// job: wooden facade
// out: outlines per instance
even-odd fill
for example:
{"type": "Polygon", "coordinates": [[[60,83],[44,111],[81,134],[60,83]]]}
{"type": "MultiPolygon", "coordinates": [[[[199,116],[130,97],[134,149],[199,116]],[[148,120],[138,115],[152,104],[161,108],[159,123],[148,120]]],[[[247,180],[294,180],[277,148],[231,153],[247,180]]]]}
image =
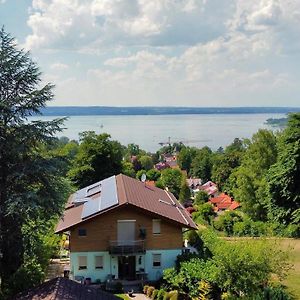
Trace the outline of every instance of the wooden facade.
{"type": "Polygon", "coordinates": [[[135,220],[135,240],[141,240],[140,233],[140,229],[145,229],[146,235],[144,242],[145,250],[166,249],[180,249],[183,244],[182,229],[180,225],[164,219],[161,219],[161,234],[153,234],[152,229],[153,219],[157,219],[157,216],[153,216],[148,212],[134,207],[130,205],[125,205],[127,206],[114,209],[105,214],[96,217],[88,221],[82,223],[74,227],[70,231],[70,248],[71,252],[100,251],[108,251],[110,245],[110,241],[114,241],[118,239],[117,232],[118,221],[123,220],[135,220]],[[79,236],[78,233],[79,229],[85,229],[86,233],[86,236],[79,236]]]}

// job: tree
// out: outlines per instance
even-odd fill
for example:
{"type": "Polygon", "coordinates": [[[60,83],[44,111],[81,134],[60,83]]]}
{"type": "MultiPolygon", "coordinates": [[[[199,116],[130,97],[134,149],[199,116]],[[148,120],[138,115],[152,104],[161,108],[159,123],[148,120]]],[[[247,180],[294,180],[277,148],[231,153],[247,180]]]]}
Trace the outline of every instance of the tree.
{"type": "Polygon", "coordinates": [[[147,179],[152,181],[156,181],[160,178],[161,174],[161,172],[155,169],[150,169],[152,170],[148,170],[146,174],[147,175],[147,179]]]}
{"type": "Polygon", "coordinates": [[[197,151],[195,148],[185,147],[183,147],[180,151],[177,157],[178,164],[179,166],[182,170],[186,170],[188,174],[189,174],[192,162],[192,160],[195,155],[197,151]]]}
{"type": "Polygon", "coordinates": [[[211,225],[212,221],[212,220],[216,215],[216,213],[214,211],[213,205],[210,203],[205,203],[198,206],[197,207],[197,212],[193,213],[193,218],[200,224],[203,219],[207,224],[211,225]]]}
{"type": "Polygon", "coordinates": [[[182,172],[178,169],[173,169],[169,168],[162,171],[160,181],[159,179],[159,184],[161,184],[163,188],[168,188],[170,192],[172,192],[177,199],[179,196],[182,180],[182,176],[183,176],[182,172]]]}
{"type": "Polygon", "coordinates": [[[278,160],[270,169],[267,174],[268,198],[267,206],[269,217],[273,220],[282,222],[286,224],[291,222],[300,224],[300,142],[300,113],[289,114],[288,125],[283,134],[279,142],[279,151],[278,160]]]}
{"type": "Polygon", "coordinates": [[[184,176],[182,176],[182,181],[180,189],[179,197],[179,201],[182,203],[186,203],[184,202],[188,200],[191,198],[191,193],[190,189],[187,184],[186,179],[186,177],[184,176]]]}
{"type": "Polygon", "coordinates": [[[203,147],[203,148],[199,150],[197,154],[192,161],[192,165],[191,165],[193,177],[194,176],[202,179],[203,182],[207,182],[211,179],[212,163],[212,152],[210,148],[208,147],[203,147]]]}
{"type": "Polygon", "coordinates": [[[142,180],[141,179],[142,175],[145,174],[145,176],[147,172],[145,171],[147,170],[139,170],[136,174],[136,179],[142,180]]]}
{"type": "Polygon", "coordinates": [[[130,144],[128,144],[127,149],[127,153],[131,156],[136,156],[140,154],[140,150],[139,145],[132,143],[130,144]]]}
{"type": "Polygon", "coordinates": [[[226,148],[225,152],[218,151],[215,156],[213,160],[212,175],[212,180],[217,183],[219,189],[224,190],[228,189],[229,185],[229,180],[230,176],[236,168],[240,166],[242,158],[244,154],[245,150],[243,142],[239,139],[235,139],[233,143],[226,148]]]}
{"type": "Polygon", "coordinates": [[[78,152],[76,156],[72,167],[69,172],[69,177],[78,188],[82,188],[89,185],[106,178],[119,173],[122,171],[122,166],[123,150],[121,145],[118,141],[110,140],[110,135],[105,133],[97,135],[94,131],[91,131],[80,133],[80,143],[78,152]]]}
{"type": "Polygon", "coordinates": [[[242,202],[242,207],[245,212],[255,220],[265,220],[267,216],[266,215],[265,203],[267,194],[265,188],[266,184],[265,180],[265,176],[271,166],[276,162],[277,156],[277,141],[275,136],[272,131],[264,130],[260,130],[254,134],[244,155],[240,167],[237,168],[233,175],[235,186],[232,191],[235,199],[242,202]]]}
{"type": "Polygon", "coordinates": [[[239,212],[233,211],[227,211],[220,215],[220,216],[214,223],[215,228],[219,230],[225,231],[228,237],[229,236],[233,235],[233,231],[234,225],[235,224],[239,222],[243,221],[243,217],[239,212]]]}
{"type": "Polygon", "coordinates": [[[29,220],[39,218],[44,221],[61,211],[64,201],[64,181],[58,168],[60,160],[42,151],[44,145],[53,141],[53,136],[59,129],[64,119],[58,119],[51,121],[29,121],[28,117],[34,114],[39,114],[41,109],[53,98],[52,89],[54,85],[48,84],[41,87],[41,74],[37,66],[23,50],[19,50],[13,38],[2,29],[0,31],[0,278],[1,288],[7,288],[11,278],[23,264],[24,258],[24,233],[21,229],[29,220]]]}
{"type": "Polygon", "coordinates": [[[194,200],[194,205],[201,205],[205,203],[209,200],[209,196],[208,196],[207,192],[206,192],[202,190],[201,190],[197,192],[194,200]]]}
{"type": "Polygon", "coordinates": [[[143,169],[147,171],[153,168],[153,162],[151,157],[147,155],[144,155],[140,157],[139,160],[141,164],[142,168],[143,169]]]}
{"type": "Polygon", "coordinates": [[[135,178],[136,174],[132,163],[126,161],[122,161],[122,173],[130,177],[135,178]]]}

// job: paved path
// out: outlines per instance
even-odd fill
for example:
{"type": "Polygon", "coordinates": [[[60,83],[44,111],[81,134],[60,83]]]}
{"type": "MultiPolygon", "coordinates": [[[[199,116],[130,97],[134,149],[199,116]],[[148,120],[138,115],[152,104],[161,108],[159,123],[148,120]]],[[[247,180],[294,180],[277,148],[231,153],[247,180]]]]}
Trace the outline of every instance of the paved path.
{"type": "Polygon", "coordinates": [[[131,299],[138,300],[149,300],[149,298],[143,294],[141,293],[135,293],[134,292],[133,297],[131,297],[127,296],[131,299]]]}

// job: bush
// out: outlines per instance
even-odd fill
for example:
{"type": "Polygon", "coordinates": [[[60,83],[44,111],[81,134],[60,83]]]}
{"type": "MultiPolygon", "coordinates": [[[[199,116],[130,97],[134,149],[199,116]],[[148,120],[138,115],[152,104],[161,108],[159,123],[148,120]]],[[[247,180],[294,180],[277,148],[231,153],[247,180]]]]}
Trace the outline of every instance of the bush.
{"type": "Polygon", "coordinates": [[[149,285],[144,285],[143,289],[143,293],[146,294],[147,294],[147,291],[149,287],[149,285]]]}
{"type": "Polygon", "coordinates": [[[283,286],[279,285],[275,286],[272,286],[265,288],[264,293],[264,299],[281,300],[291,300],[292,298],[284,288],[283,286]]]}
{"type": "Polygon", "coordinates": [[[43,282],[44,278],[45,278],[45,274],[43,271],[43,269],[39,263],[38,263],[33,259],[29,260],[23,264],[11,278],[11,282],[9,287],[12,292],[13,290],[13,293],[17,293],[27,289],[29,289],[43,282]]]}
{"type": "Polygon", "coordinates": [[[154,289],[151,296],[151,299],[155,300],[156,298],[157,300],[157,297],[159,290],[155,289],[154,289]]]}
{"type": "Polygon", "coordinates": [[[155,287],[151,286],[149,286],[147,290],[147,294],[146,295],[150,298],[151,298],[152,294],[155,289],[155,287]]]}
{"type": "Polygon", "coordinates": [[[217,230],[224,231],[228,235],[226,236],[231,236],[233,233],[233,227],[235,223],[244,221],[243,220],[243,218],[241,214],[237,212],[233,211],[226,211],[225,213],[219,216],[217,220],[214,221],[214,226],[217,230]]]}
{"type": "Polygon", "coordinates": [[[178,292],[179,291],[171,291],[168,293],[170,298],[168,299],[173,300],[178,300],[178,295],[179,297],[178,292]]]}
{"type": "Polygon", "coordinates": [[[163,289],[160,289],[158,292],[157,296],[157,300],[164,300],[164,297],[167,292],[163,289]]]}
{"type": "Polygon", "coordinates": [[[300,225],[294,224],[289,224],[285,230],[284,231],[284,235],[285,237],[294,238],[299,238],[300,236],[300,225]]]}

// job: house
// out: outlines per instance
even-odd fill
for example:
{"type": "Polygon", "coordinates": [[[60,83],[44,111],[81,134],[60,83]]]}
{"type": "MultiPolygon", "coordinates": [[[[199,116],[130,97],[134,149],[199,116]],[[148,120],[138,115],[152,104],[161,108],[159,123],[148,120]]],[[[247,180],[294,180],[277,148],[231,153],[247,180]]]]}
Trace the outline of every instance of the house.
{"type": "Polygon", "coordinates": [[[203,190],[210,196],[216,196],[218,192],[218,189],[217,184],[211,181],[206,182],[205,184],[201,185],[199,189],[202,190],[203,190]]]}
{"type": "Polygon", "coordinates": [[[150,280],[156,280],[161,277],[164,269],[174,266],[177,256],[182,253],[183,243],[182,233],[184,228],[191,229],[197,229],[196,225],[192,220],[188,213],[170,192],[151,186],[132,178],[120,174],[103,180],[80,190],[70,196],[63,215],[56,228],[56,233],[68,233],[70,241],[70,275],[74,278],[89,278],[93,281],[104,281],[108,278],[112,278],[129,280],[147,277],[150,280]]]}
{"type": "Polygon", "coordinates": [[[198,192],[202,183],[202,180],[199,178],[189,178],[185,180],[187,181],[186,182],[191,191],[194,194],[198,192]]]}
{"type": "Polygon", "coordinates": [[[215,212],[221,212],[225,210],[234,210],[240,207],[240,203],[236,201],[232,198],[226,193],[221,193],[220,195],[216,197],[212,197],[208,202],[214,205],[214,208],[215,212]]]}
{"type": "Polygon", "coordinates": [[[168,163],[164,162],[160,162],[156,164],[155,163],[155,167],[154,165],[155,169],[158,169],[156,170],[161,171],[165,169],[170,168],[170,165],[168,163]]]}
{"type": "Polygon", "coordinates": [[[62,277],[58,277],[40,284],[40,285],[22,293],[13,298],[17,300],[71,300],[69,299],[78,300],[116,300],[121,299],[111,294],[110,294],[99,289],[92,288],[88,286],[83,285],[77,282],[62,277]]]}

